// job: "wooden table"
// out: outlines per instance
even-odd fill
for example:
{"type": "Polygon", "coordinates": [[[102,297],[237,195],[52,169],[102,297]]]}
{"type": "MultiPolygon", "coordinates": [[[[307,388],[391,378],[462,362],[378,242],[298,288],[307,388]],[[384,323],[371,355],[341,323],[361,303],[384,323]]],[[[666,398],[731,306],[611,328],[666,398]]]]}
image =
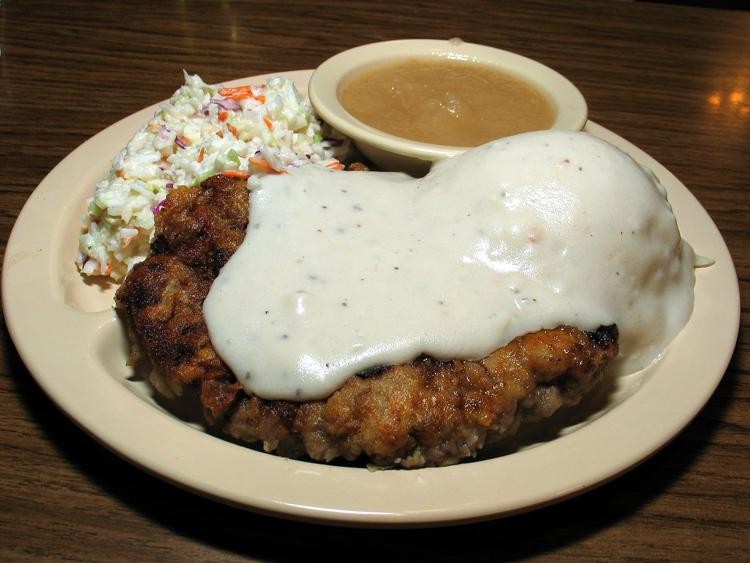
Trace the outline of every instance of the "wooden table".
{"type": "Polygon", "coordinates": [[[53,167],[83,141],[119,119],[170,95],[180,83],[182,68],[199,74],[208,82],[313,67],[336,52],[364,43],[395,38],[455,38],[512,50],[545,63],[569,77],[587,97],[591,118],[648,152],[681,179],[713,217],[732,252],[739,277],[743,302],[740,337],[731,363],[717,391],[699,415],[670,445],[631,472],[581,497],[521,516],[438,530],[344,530],[259,516],[199,498],[140,471],[89,438],[47,399],[23,365],[4,326],[0,376],[0,559],[153,560],[298,560],[306,558],[382,560],[619,559],[750,560],[748,435],[750,284],[750,12],[628,1],[431,2],[426,0],[322,2],[207,2],[181,1],[112,3],[61,1],[3,2],[0,8],[0,236],[3,252],[13,224],[30,193],[53,167]]]}

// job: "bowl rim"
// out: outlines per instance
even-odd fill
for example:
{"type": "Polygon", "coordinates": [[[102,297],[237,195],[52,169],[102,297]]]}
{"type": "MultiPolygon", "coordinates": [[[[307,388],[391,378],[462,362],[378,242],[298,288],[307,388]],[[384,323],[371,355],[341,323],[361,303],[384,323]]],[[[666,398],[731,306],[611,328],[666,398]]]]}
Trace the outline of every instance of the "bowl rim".
{"type": "Polygon", "coordinates": [[[432,144],[403,138],[377,129],[359,120],[345,110],[338,98],[338,89],[343,80],[367,66],[403,58],[431,56],[488,64],[520,77],[544,92],[557,111],[557,119],[549,129],[582,130],[588,118],[588,108],[584,97],[578,88],[567,78],[553,69],[535,60],[513,52],[489,46],[466,42],[454,37],[448,40],[434,39],[402,39],[365,44],[341,52],[327,59],[314,70],[308,85],[309,99],[320,118],[338,131],[354,140],[398,155],[432,161],[452,156],[465,151],[470,147],[432,144]]]}

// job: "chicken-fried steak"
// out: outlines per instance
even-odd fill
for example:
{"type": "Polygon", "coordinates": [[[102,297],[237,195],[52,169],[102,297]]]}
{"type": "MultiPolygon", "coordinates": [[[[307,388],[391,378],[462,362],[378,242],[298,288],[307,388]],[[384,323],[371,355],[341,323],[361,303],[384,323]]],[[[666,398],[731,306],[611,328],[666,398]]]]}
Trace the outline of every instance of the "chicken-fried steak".
{"type": "Polygon", "coordinates": [[[246,182],[218,176],[206,180],[200,188],[178,188],[169,194],[166,207],[157,217],[151,256],[132,270],[116,295],[117,311],[127,324],[132,344],[131,364],[147,358],[157,371],[155,386],[164,392],[180,394],[186,386],[197,390],[208,421],[236,439],[262,443],[264,450],[292,457],[307,455],[316,460],[357,459],[363,456],[380,465],[398,465],[409,468],[452,464],[473,456],[487,443],[513,433],[523,420],[550,416],[562,406],[573,405],[593,386],[606,363],[617,354],[617,329],[613,326],[586,333],[568,325],[521,336],[481,360],[440,361],[424,355],[407,364],[372,369],[349,378],[343,387],[324,400],[298,402],[263,399],[247,394],[212,348],[202,313],[202,303],[215,276],[243,240],[249,214],[246,182]]]}

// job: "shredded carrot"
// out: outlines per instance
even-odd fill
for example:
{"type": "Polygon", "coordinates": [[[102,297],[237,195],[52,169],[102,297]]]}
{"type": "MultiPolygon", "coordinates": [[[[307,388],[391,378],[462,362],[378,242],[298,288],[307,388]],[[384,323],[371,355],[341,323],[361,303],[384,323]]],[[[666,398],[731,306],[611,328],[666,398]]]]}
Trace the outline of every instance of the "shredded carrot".
{"type": "Polygon", "coordinates": [[[264,116],[263,120],[269,130],[273,130],[273,122],[268,116],[264,116]]]}
{"type": "Polygon", "coordinates": [[[220,88],[219,92],[220,95],[237,101],[250,97],[254,97],[254,95],[251,86],[241,86],[237,87],[220,88]]]}
{"type": "Polygon", "coordinates": [[[269,162],[263,159],[255,158],[250,158],[249,162],[256,167],[261,168],[267,173],[274,174],[289,174],[285,169],[280,171],[273,168],[269,162]]]}
{"type": "Polygon", "coordinates": [[[264,170],[275,172],[275,169],[265,160],[263,159],[251,158],[250,157],[249,162],[258,167],[261,168],[266,169],[264,170]]]}
{"type": "Polygon", "coordinates": [[[197,160],[199,163],[204,161],[205,156],[205,149],[203,148],[201,148],[198,155],[197,160]]]}
{"type": "Polygon", "coordinates": [[[255,94],[251,86],[247,85],[245,86],[220,88],[219,93],[223,97],[240,102],[242,99],[252,98],[256,99],[259,103],[263,104],[266,102],[266,98],[263,94],[257,95],[255,94]]]}
{"type": "Polygon", "coordinates": [[[187,146],[191,144],[189,140],[184,137],[180,135],[179,135],[177,136],[176,137],[176,141],[178,138],[180,142],[186,146],[187,146]]]}
{"type": "Polygon", "coordinates": [[[250,175],[248,172],[236,170],[227,170],[223,172],[222,171],[222,175],[229,177],[246,179],[250,177],[250,175]]]}
{"type": "Polygon", "coordinates": [[[239,134],[236,128],[231,125],[232,124],[227,123],[227,127],[230,132],[236,137],[239,138],[239,134]]]}
{"type": "Polygon", "coordinates": [[[223,111],[221,111],[218,116],[219,121],[224,122],[228,119],[229,115],[229,112],[225,110],[223,111]]]}
{"type": "Polygon", "coordinates": [[[342,163],[338,161],[334,161],[326,165],[327,168],[332,169],[338,170],[342,170],[346,167],[342,163]]]}
{"type": "Polygon", "coordinates": [[[120,169],[116,171],[116,176],[120,178],[126,178],[126,176],[123,170],[121,169],[120,169]]]}

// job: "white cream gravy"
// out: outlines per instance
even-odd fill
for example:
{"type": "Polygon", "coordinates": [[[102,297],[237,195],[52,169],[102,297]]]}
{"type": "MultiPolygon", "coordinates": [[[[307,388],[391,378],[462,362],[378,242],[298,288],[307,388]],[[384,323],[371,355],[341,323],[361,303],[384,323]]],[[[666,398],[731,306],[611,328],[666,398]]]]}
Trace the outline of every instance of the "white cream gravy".
{"type": "Polygon", "coordinates": [[[619,327],[623,371],[636,371],[655,359],[685,324],[692,310],[694,253],[681,237],[661,184],[622,151],[588,134],[550,131],[519,135],[487,144],[435,165],[426,177],[419,179],[391,173],[329,171],[309,165],[286,175],[266,176],[251,194],[251,219],[244,243],[221,271],[203,306],[213,346],[249,392],[268,399],[306,400],[327,397],[359,370],[408,361],[423,353],[439,358],[482,358],[521,334],[567,323],[589,331],[615,322],[619,327]]]}

